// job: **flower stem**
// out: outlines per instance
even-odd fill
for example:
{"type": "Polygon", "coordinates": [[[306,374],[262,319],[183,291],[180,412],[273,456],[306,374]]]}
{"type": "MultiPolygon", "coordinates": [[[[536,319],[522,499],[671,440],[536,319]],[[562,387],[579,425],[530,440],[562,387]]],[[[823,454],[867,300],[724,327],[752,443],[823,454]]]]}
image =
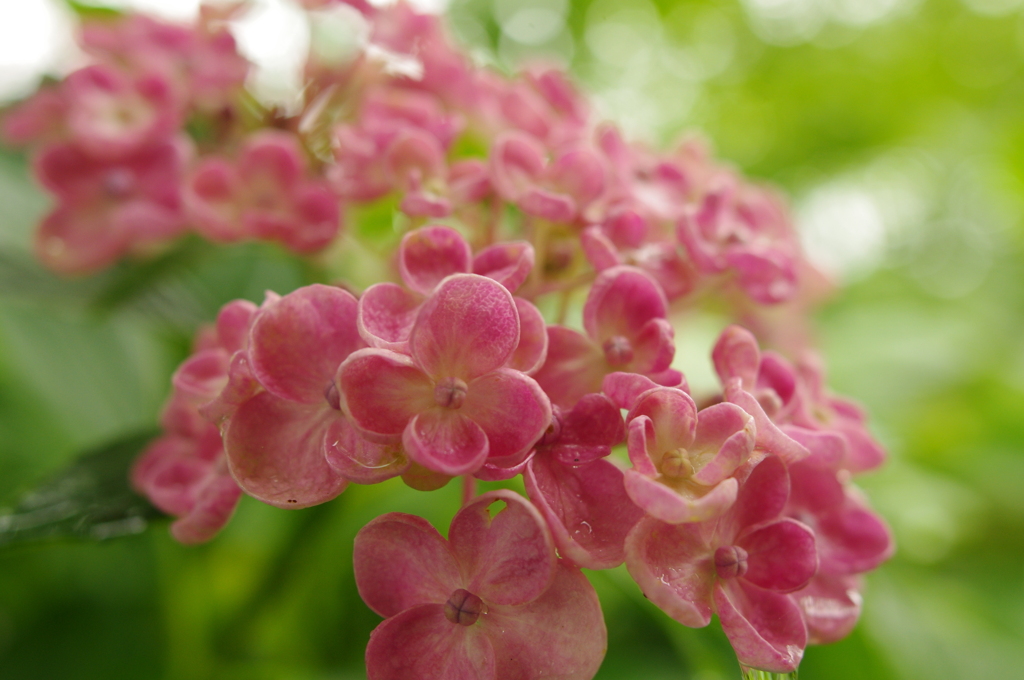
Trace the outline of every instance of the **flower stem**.
{"type": "Polygon", "coordinates": [[[462,501],[463,508],[465,506],[475,498],[476,494],[476,479],[471,475],[464,475],[463,478],[462,501]]]}
{"type": "Polygon", "coordinates": [[[742,680],[797,680],[798,675],[796,670],[788,673],[778,673],[751,668],[741,665],[742,680]]]}

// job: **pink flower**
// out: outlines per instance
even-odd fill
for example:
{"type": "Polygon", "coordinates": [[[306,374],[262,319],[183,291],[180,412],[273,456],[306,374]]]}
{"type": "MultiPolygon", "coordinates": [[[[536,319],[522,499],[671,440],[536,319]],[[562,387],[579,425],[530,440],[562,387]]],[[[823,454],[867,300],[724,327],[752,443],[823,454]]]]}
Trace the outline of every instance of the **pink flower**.
{"type": "Polygon", "coordinates": [[[668,523],[701,522],[719,516],[731,507],[736,498],[738,483],[732,475],[749,457],[753,449],[755,428],[753,418],[737,406],[727,403],[716,404],[698,412],[691,396],[678,389],[658,386],[642,394],[627,416],[629,454],[634,468],[625,472],[625,488],[631,499],[651,516],[668,523]]]}
{"type": "Polygon", "coordinates": [[[622,266],[605,270],[593,284],[583,310],[586,335],[565,327],[554,325],[548,327],[549,343],[547,361],[535,376],[554,404],[568,409],[584,394],[600,391],[603,379],[607,374],[617,371],[643,374],[660,383],[678,385],[683,377],[669,367],[674,354],[673,329],[666,319],[667,303],[658,285],[645,273],[635,268],[622,266]]]}
{"type": "Polygon", "coordinates": [[[580,570],[556,558],[551,537],[536,509],[512,491],[490,491],[469,503],[453,518],[447,541],[423,518],[392,512],[371,522],[356,535],[354,553],[355,577],[360,594],[369,607],[386,619],[372,633],[365,657],[369,680],[555,680],[587,680],[595,674],[604,654],[607,635],[596,594],[580,570]],[[499,502],[505,507],[492,515],[490,507],[499,502]]]}
{"type": "Polygon", "coordinates": [[[58,207],[41,222],[35,237],[36,254],[44,264],[59,273],[72,274],[92,272],[113,262],[123,255],[169,239],[180,234],[185,225],[180,196],[180,184],[185,155],[184,145],[177,140],[144,147],[130,155],[114,160],[100,160],[71,145],[59,144],[45,148],[35,160],[35,172],[40,182],[58,198],[58,207]]]}
{"type": "Polygon", "coordinates": [[[188,208],[198,230],[210,240],[225,242],[256,238],[278,241],[297,252],[308,253],[321,249],[334,239],[339,229],[340,215],[338,201],[324,182],[310,177],[296,137],[280,131],[264,131],[248,139],[237,160],[233,162],[219,157],[206,157],[193,172],[188,185],[188,208]]]}
{"type": "Polygon", "coordinates": [[[627,534],[643,515],[643,511],[634,504],[626,493],[622,471],[606,459],[612,447],[622,441],[625,432],[619,408],[601,393],[582,397],[571,410],[564,412],[555,405],[551,426],[536,446],[524,472],[524,480],[530,497],[545,518],[561,555],[584,568],[603,569],[618,566],[624,559],[624,542],[627,534]]]}
{"type": "Polygon", "coordinates": [[[715,612],[742,665],[776,672],[791,672],[797,668],[807,642],[807,630],[801,610],[788,594],[805,586],[819,567],[813,532],[803,524],[781,516],[789,495],[789,478],[782,460],[771,456],[760,461],[741,485],[734,507],[719,518],[696,524],[667,524],[651,517],[641,521],[626,540],[626,564],[646,596],[670,616],[688,627],[704,627],[715,612]]]}
{"type": "Polygon", "coordinates": [[[506,467],[520,463],[551,421],[551,404],[536,382],[521,372],[506,367],[520,342],[520,319],[515,302],[506,288],[489,278],[471,274],[455,274],[441,281],[419,310],[408,341],[409,355],[375,347],[354,352],[342,365],[337,374],[337,384],[348,413],[360,430],[383,441],[393,441],[400,437],[410,457],[427,468],[451,476],[476,472],[485,462],[506,467]]]}

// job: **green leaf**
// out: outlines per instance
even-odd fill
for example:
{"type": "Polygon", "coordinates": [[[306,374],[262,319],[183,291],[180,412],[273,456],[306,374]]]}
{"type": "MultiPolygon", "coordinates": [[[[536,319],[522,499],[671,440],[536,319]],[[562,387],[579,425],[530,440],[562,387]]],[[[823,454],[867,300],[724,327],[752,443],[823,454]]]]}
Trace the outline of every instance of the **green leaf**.
{"type": "Polygon", "coordinates": [[[38,487],[26,493],[12,511],[0,514],[0,547],[57,537],[79,537],[99,540],[142,532],[150,520],[162,514],[132,490],[129,483],[129,470],[139,453],[159,433],[153,429],[127,436],[86,453],[68,467],[38,487]]]}
{"type": "Polygon", "coordinates": [[[77,0],[65,0],[65,4],[80,18],[85,19],[111,19],[123,16],[124,12],[114,8],[105,6],[95,5],[77,0]]]}

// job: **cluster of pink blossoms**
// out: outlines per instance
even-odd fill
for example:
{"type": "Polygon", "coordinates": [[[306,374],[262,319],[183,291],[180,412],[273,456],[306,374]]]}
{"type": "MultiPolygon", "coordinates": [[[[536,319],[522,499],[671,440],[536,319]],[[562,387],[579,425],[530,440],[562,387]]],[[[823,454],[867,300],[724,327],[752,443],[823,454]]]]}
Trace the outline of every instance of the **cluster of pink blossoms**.
{"type": "Polygon", "coordinates": [[[139,458],[132,483],[175,520],[170,530],[183,544],[210,540],[229,519],[242,492],[281,508],[301,508],[329,501],[352,484],[376,484],[395,477],[425,492],[463,476],[467,494],[446,539],[420,517],[390,512],[360,531],[354,546],[356,583],[367,605],[386,619],[370,637],[366,660],[370,679],[592,678],[603,659],[607,636],[595,592],[580,570],[625,566],[648,599],[685,626],[702,627],[716,614],[742,665],[778,672],[795,670],[807,644],[839,640],[860,616],[862,577],[893,553],[891,533],[850,480],[885,461],[857,406],[830,393],[803,331],[807,309],[827,286],[804,258],[780,197],[720,164],[694,139],[665,154],[625,140],[613,125],[595,123],[586,102],[559,70],[533,69],[511,79],[474,65],[449,42],[438,19],[399,3],[381,9],[353,0],[347,3],[369,28],[363,51],[342,66],[309,58],[302,110],[255,114],[242,85],[248,69],[226,28],[230,13],[205,10],[192,28],[131,16],[85,27],[82,43],[96,62],[43,90],[4,117],[5,138],[35,147],[36,174],[58,203],[36,233],[37,255],[59,273],[92,272],[126,255],[142,257],[189,229],[217,242],[271,239],[299,254],[328,257],[345,213],[366,203],[388,201],[398,216],[395,248],[386,257],[392,277],[361,290],[348,280],[227,304],[175,374],[162,436],[139,458]],[[711,353],[721,390],[695,397],[675,362],[673,316],[711,304],[789,355],[762,350],[757,336],[739,324],[724,329],[711,353]],[[530,500],[505,489],[475,497],[474,479],[498,482],[522,475],[530,500]],[[565,323],[582,300],[582,324],[565,323]]]}

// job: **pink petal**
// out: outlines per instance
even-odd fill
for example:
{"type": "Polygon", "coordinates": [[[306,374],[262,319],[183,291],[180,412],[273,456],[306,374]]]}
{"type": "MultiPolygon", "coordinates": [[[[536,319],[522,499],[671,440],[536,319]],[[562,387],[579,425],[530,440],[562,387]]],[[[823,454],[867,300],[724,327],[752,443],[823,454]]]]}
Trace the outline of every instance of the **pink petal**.
{"type": "Polygon", "coordinates": [[[492,279],[472,274],[458,274],[445,279],[422,306],[410,336],[410,350],[415,361],[429,375],[435,378],[459,377],[467,382],[500,367],[508,361],[519,342],[520,334],[519,317],[514,300],[508,290],[492,279]]]}
{"type": "Polygon", "coordinates": [[[325,403],[324,394],[342,361],[363,344],[356,327],[357,300],[349,293],[336,287],[314,284],[295,291],[263,306],[252,326],[249,354],[254,375],[266,389],[282,398],[309,404],[325,403]]]}
{"type": "Polygon", "coordinates": [[[547,521],[560,554],[580,566],[590,569],[605,569],[617,566],[625,559],[624,544],[627,534],[643,516],[643,511],[632,502],[625,491],[622,471],[607,460],[598,460],[576,467],[563,464],[548,456],[535,456],[528,465],[524,476],[527,492],[547,521]]]}
{"type": "Polygon", "coordinates": [[[862,579],[855,576],[832,576],[819,573],[802,589],[791,595],[802,611],[808,630],[810,644],[826,644],[843,639],[851,632],[857,621],[861,612],[862,598],[860,593],[862,579]]]}
{"type": "Polygon", "coordinates": [[[248,340],[249,329],[258,310],[257,306],[249,301],[240,299],[231,301],[223,306],[217,316],[216,329],[219,343],[227,352],[232,353],[243,348],[248,340]]]}
{"type": "Polygon", "coordinates": [[[600,391],[603,377],[607,374],[607,363],[599,348],[585,336],[574,330],[559,326],[548,326],[548,354],[546,360],[534,377],[548,395],[552,403],[566,409],[571,408],[583,395],[600,391]]]}
{"type": "Polygon", "coordinates": [[[780,592],[790,592],[804,586],[818,569],[818,561],[814,532],[807,526],[790,519],[782,519],[743,535],[736,543],[748,552],[748,569],[744,578],[759,587],[780,592]]]}
{"type": "Polygon", "coordinates": [[[645,323],[638,331],[632,343],[634,355],[633,359],[629,365],[629,370],[650,375],[663,371],[669,368],[675,354],[674,335],[674,330],[671,325],[666,319],[654,318],[645,323]]]}
{"type": "Polygon", "coordinates": [[[103,212],[78,210],[69,205],[62,205],[43,219],[34,235],[33,247],[36,257],[48,268],[58,273],[68,275],[89,273],[105,267],[119,258],[127,248],[129,235],[110,222],[109,215],[103,212]]]}
{"type": "Polygon", "coordinates": [[[778,673],[787,673],[795,670],[801,661],[807,641],[807,631],[799,609],[789,596],[761,589],[740,578],[719,582],[714,589],[715,607],[723,628],[733,647],[741,664],[751,667],[778,673]]]}
{"type": "Polygon", "coordinates": [[[726,397],[728,401],[741,407],[754,418],[756,429],[756,447],[772,454],[791,464],[809,456],[809,451],[803,446],[783,432],[768,416],[761,405],[751,394],[740,387],[739,378],[732,378],[726,386],[726,397]]]}
{"type": "Polygon", "coordinates": [[[336,380],[342,404],[357,426],[365,431],[381,435],[398,435],[402,433],[411,419],[420,413],[435,406],[433,382],[416,367],[408,356],[382,349],[364,349],[353,353],[339,367],[336,380]]]}
{"type": "Polygon", "coordinates": [[[515,204],[524,212],[529,215],[557,223],[566,223],[572,221],[576,215],[578,206],[570,196],[555,192],[539,187],[531,187],[522,192],[515,204]]]}
{"type": "Polygon", "coordinates": [[[605,188],[605,169],[601,156],[589,149],[583,147],[561,154],[551,165],[546,174],[552,183],[573,198],[579,210],[582,211],[602,194],[605,188]]]}
{"type": "Polygon", "coordinates": [[[522,496],[507,490],[497,490],[483,494],[464,507],[453,519],[449,532],[451,546],[461,567],[469,582],[466,588],[489,604],[518,605],[534,601],[549,587],[555,574],[556,559],[552,537],[539,511],[522,496]],[[490,508],[495,502],[504,504],[494,515],[490,508]]]}
{"type": "Polygon", "coordinates": [[[547,397],[535,381],[522,373],[511,369],[498,369],[469,383],[467,395],[460,412],[481,427],[486,434],[489,445],[489,458],[498,459],[526,454],[550,424],[552,416],[551,406],[547,397]]]}
{"type": "Polygon", "coordinates": [[[182,363],[172,376],[172,385],[174,390],[195,404],[206,403],[216,398],[228,381],[228,373],[230,362],[230,355],[222,349],[209,349],[195,353],[182,363]]]}
{"type": "Polygon", "coordinates": [[[508,367],[529,374],[537,371],[543,364],[547,357],[548,345],[547,327],[543,317],[538,309],[531,303],[521,298],[514,298],[520,320],[520,341],[508,363],[508,367]]]}
{"type": "Polygon", "coordinates": [[[712,358],[717,374],[724,385],[730,378],[739,377],[744,390],[750,391],[754,388],[761,359],[757,341],[751,332],[740,326],[732,325],[724,330],[717,341],[712,353],[712,358]]]}
{"type": "Polygon", "coordinates": [[[602,391],[621,409],[632,410],[636,402],[643,393],[660,385],[648,377],[637,373],[613,372],[605,376],[602,383],[602,391]]]}
{"type": "Polygon", "coordinates": [[[384,621],[372,633],[366,651],[367,680],[492,680],[496,679],[495,654],[488,638],[478,626],[463,626],[452,623],[444,616],[444,604],[424,604],[404,611],[384,621]]]}
{"type": "Polygon", "coordinates": [[[170,528],[172,536],[182,544],[191,545],[206,542],[213,538],[230,519],[238,503],[242,492],[235,480],[226,474],[213,475],[198,492],[195,504],[191,511],[174,522],[170,528]]]}
{"type": "Polygon", "coordinates": [[[758,463],[742,483],[734,506],[728,517],[729,528],[723,527],[723,536],[734,536],[744,529],[774,520],[780,515],[786,504],[789,495],[790,485],[788,472],[783,462],[775,456],[768,456],[758,463]]]}
{"type": "Polygon", "coordinates": [[[454,476],[473,473],[482,466],[489,453],[487,434],[473,420],[462,413],[448,409],[434,408],[424,411],[412,419],[404,430],[402,442],[410,458],[429,469],[447,475],[454,476]]]}
{"type": "Polygon", "coordinates": [[[495,658],[502,660],[497,665],[496,680],[522,680],[528,678],[557,678],[561,680],[590,680],[598,671],[607,647],[607,633],[596,592],[579,569],[559,559],[552,584],[536,601],[520,606],[493,605],[487,615],[481,619],[481,627],[493,645],[495,658]]]}
{"type": "Polygon", "coordinates": [[[332,421],[326,434],[325,443],[325,457],[330,466],[349,481],[360,484],[375,484],[402,474],[408,469],[410,462],[398,443],[382,444],[366,440],[346,418],[339,418],[332,421]]]}
{"type": "Polygon", "coordinates": [[[397,284],[385,282],[372,285],[363,294],[358,303],[357,327],[361,336],[370,346],[397,351],[408,351],[408,340],[418,312],[423,301],[422,297],[406,290],[397,284]]]}
{"type": "Polygon", "coordinates": [[[495,244],[484,249],[477,254],[473,260],[473,273],[492,278],[506,287],[510,292],[514,292],[522,284],[533,269],[535,258],[535,253],[532,245],[525,241],[515,241],[495,244]]]}
{"type": "Polygon", "coordinates": [[[373,611],[384,617],[389,617],[416,606],[431,603],[444,603],[453,592],[464,585],[458,564],[447,542],[429,522],[415,515],[393,512],[376,518],[360,529],[354,540],[353,559],[355,580],[360,596],[373,611]]]}
{"type": "Polygon", "coordinates": [[[624,474],[624,483],[627,493],[636,505],[653,517],[671,524],[703,522],[722,516],[735,502],[737,495],[737,481],[732,478],[726,479],[714,486],[703,486],[687,480],[668,486],[642,474],[636,470],[626,470],[624,474]]]}
{"type": "Polygon", "coordinates": [[[727,254],[727,261],[729,266],[737,271],[739,284],[748,295],[757,302],[768,305],[783,302],[790,299],[796,294],[798,283],[794,258],[776,250],[771,250],[761,253],[746,250],[727,254]]]}
{"type": "Polygon", "coordinates": [[[755,428],[753,418],[736,405],[728,403],[718,403],[698,412],[696,434],[693,447],[699,462],[694,466],[699,468],[693,476],[694,481],[707,485],[716,484],[732,474],[741,465],[747,461],[753,449],[755,437],[755,428]]]}
{"type": "MultiPolygon", "coordinates": [[[[624,424],[620,410],[604,394],[585,394],[570,411],[554,417],[560,418],[558,425],[559,431],[556,441],[545,446],[549,455],[566,465],[577,465],[587,463],[609,455],[612,447],[623,441],[625,434],[624,424]]],[[[547,441],[546,436],[542,444],[547,441]]]]}
{"type": "Polygon", "coordinates": [[[460,234],[450,227],[435,225],[421,228],[407,233],[402,240],[399,252],[399,267],[403,281],[410,289],[423,295],[427,295],[446,277],[452,274],[469,272],[472,255],[469,246],[460,234]]]}
{"type": "Polygon", "coordinates": [[[587,228],[580,235],[581,246],[587,259],[598,272],[609,268],[623,264],[622,258],[613,243],[600,227],[595,225],[587,228]]]}
{"type": "Polygon", "coordinates": [[[616,335],[630,339],[634,338],[648,321],[654,318],[665,318],[667,302],[659,286],[643,271],[635,268],[622,266],[606,270],[595,281],[588,295],[583,312],[584,324],[588,335],[600,343],[616,335]]]}
{"type": "Polygon", "coordinates": [[[709,624],[712,613],[712,590],[715,580],[714,566],[710,549],[703,540],[699,527],[691,524],[670,525],[649,517],[640,521],[627,537],[625,547],[627,569],[645,596],[669,616],[680,623],[690,627],[702,627],[709,624]]]}
{"type": "Polygon", "coordinates": [[[343,417],[327,405],[307,405],[281,399],[269,392],[262,392],[242,404],[228,422],[224,437],[229,466],[236,481],[247,493],[269,504],[284,508],[302,508],[328,501],[343,492],[348,482],[327,464],[324,454],[324,436],[332,419],[343,417]]]}
{"type": "MultiPolygon", "coordinates": [[[[627,416],[627,423],[641,416],[648,416],[652,421],[655,440],[647,443],[648,451],[657,463],[663,453],[678,448],[688,449],[693,446],[697,430],[698,417],[696,405],[691,397],[681,390],[661,387],[644,393],[627,416]]],[[[634,455],[631,449],[630,456],[634,455]]]]}

